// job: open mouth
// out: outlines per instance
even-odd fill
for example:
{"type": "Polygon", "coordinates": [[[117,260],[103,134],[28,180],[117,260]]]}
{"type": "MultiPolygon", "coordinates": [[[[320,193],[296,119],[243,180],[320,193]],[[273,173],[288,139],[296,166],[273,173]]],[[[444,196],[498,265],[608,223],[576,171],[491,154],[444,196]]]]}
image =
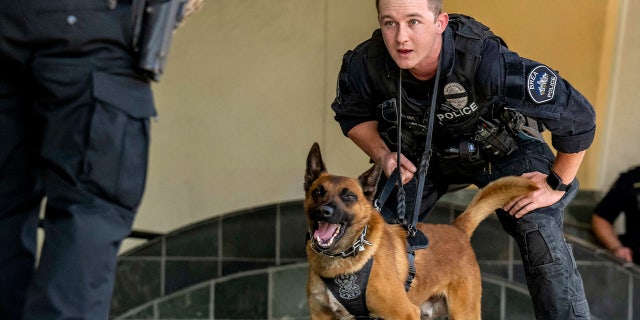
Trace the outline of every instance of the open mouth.
{"type": "Polygon", "coordinates": [[[321,248],[325,249],[329,248],[336,243],[341,237],[344,233],[344,228],[342,224],[335,224],[329,223],[325,221],[317,221],[316,223],[317,227],[313,234],[313,239],[316,244],[321,248]]]}

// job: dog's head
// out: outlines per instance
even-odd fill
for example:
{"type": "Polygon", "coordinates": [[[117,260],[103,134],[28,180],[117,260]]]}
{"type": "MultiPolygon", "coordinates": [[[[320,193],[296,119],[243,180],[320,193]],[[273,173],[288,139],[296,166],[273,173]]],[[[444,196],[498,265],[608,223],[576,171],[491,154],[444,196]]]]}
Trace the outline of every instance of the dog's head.
{"type": "Polygon", "coordinates": [[[356,179],[328,174],[321,156],[319,145],[314,142],[308,155],[304,182],[305,198],[304,207],[311,239],[315,245],[323,251],[338,252],[348,249],[359,236],[369,219],[369,215],[372,210],[372,200],[375,194],[378,180],[382,169],[375,165],[356,179]]]}

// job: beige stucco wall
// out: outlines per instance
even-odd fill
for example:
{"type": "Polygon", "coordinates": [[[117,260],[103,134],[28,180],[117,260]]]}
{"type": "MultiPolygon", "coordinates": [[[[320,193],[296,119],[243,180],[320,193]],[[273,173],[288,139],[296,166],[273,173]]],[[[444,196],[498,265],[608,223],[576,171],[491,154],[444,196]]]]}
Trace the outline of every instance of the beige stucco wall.
{"type": "MultiPolygon", "coordinates": [[[[463,12],[473,16],[487,24],[506,41],[509,47],[524,57],[544,63],[556,70],[588,99],[597,109],[601,106],[596,105],[599,81],[601,76],[600,63],[602,57],[605,34],[606,15],[608,2],[600,0],[581,0],[579,7],[574,0],[553,1],[542,4],[537,2],[501,0],[479,1],[444,1],[449,12],[463,12]]],[[[595,171],[585,165],[578,174],[583,188],[593,186],[595,171]]],[[[589,163],[594,155],[590,150],[585,157],[584,164],[589,163]]],[[[545,137],[550,141],[548,133],[545,137]]]]}
{"type": "Polygon", "coordinates": [[[639,106],[640,98],[640,91],[638,87],[640,81],[640,26],[637,22],[637,18],[640,14],[640,2],[635,0],[620,0],[616,12],[620,14],[615,19],[619,26],[613,37],[613,48],[611,60],[611,77],[606,85],[609,89],[607,93],[602,95],[603,101],[599,126],[600,145],[597,161],[593,164],[594,170],[598,172],[595,188],[599,189],[608,188],[620,172],[627,169],[631,166],[640,164],[640,144],[637,139],[640,135],[640,110],[639,106]]]}
{"type": "MultiPolygon", "coordinates": [[[[342,135],[329,107],[335,92],[336,77],[343,53],[368,37],[377,24],[373,0],[210,0],[175,36],[166,73],[159,84],[154,86],[159,119],[152,127],[152,146],[147,191],[134,228],[165,232],[193,222],[240,209],[283,201],[303,198],[302,185],[306,154],[313,141],[320,141],[329,170],[343,175],[356,175],[369,166],[366,157],[342,135]]],[[[447,0],[444,7],[450,12],[463,12],[474,16],[489,25],[523,56],[542,61],[556,69],[596,105],[599,115],[597,153],[590,152],[580,173],[583,188],[601,188],[612,172],[618,170],[625,161],[617,160],[618,154],[629,162],[638,158],[638,148],[633,145],[632,138],[638,136],[633,102],[638,101],[636,83],[638,63],[634,61],[640,49],[639,26],[632,24],[631,17],[640,13],[638,1],[622,0],[619,8],[616,0],[581,0],[579,6],[572,0],[562,0],[543,3],[504,0],[482,1],[447,0]],[[614,36],[619,21],[626,21],[624,39],[617,40],[614,36]],[[617,138],[632,130],[637,133],[622,144],[617,138]],[[615,118],[602,120],[602,114],[614,110],[611,103],[615,103],[615,118]],[[616,79],[609,79],[610,68],[615,70],[616,79]],[[617,14],[623,10],[628,19],[619,19],[617,14]],[[623,42],[622,50],[613,50],[623,42]],[[623,124],[612,129],[611,123],[623,124]],[[607,163],[615,163],[609,171],[607,163]]]]}

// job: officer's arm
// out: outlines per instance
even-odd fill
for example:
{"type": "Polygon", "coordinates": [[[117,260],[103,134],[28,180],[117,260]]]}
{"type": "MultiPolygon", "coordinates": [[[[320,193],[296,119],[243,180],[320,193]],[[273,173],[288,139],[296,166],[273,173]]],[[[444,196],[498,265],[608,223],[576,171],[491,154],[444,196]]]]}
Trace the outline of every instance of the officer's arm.
{"type": "Polygon", "coordinates": [[[347,136],[376,163],[380,163],[385,155],[390,152],[390,151],[380,136],[377,129],[378,125],[378,121],[366,121],[368,122],[363,122],[355,126],[348,131],[347,136]]]}
{"type": "Polygon", "coordinates": [[[616,248],[622,247],[622,243],[620,241],[618,237],[615,233],[613,225],[607,220],[603,218],[596,214],[592,215],[592,228],[596,236],[603,245],[605,247],[609,250],[613,252],[616,248]]]}
{"type": "Polygon", "coordinates": [[[551,169],[561,178],[563,183],[568,185],[573,181],[581,164],[584,157],[586,151],[585,150],[574,153],[569,153],[557,152],[555,161],[551,169]]]}
{"type": "MultiPolygon", "coordinates": [[[[390,151],[378,132],[378,121],[366,121],[358,124],[348,131],[347,136],[375,162],[382,165],[383,170],[387,176],[390,176],[393,170],[397,168],[397,153],[390,151]]],[[[401,154],[401,172],[403,184],[408,182],[417,170],[414,164],[401,154]]]]}
{"type": "Polygon", "coordinates": [[[629,248],[624,246],[620,241],[614,230],[613,225],[607,220],[601,217],[596,214],[592,215],[592,228],[596,236],[607,250],[608,250],[617,257],[622,259],[628,262],[631,262],[633,258],[632,256],[632,252],[629,248]]]}
{"type": "MultiPolygon", "coordinates": [[[[567,81],[559,76],[558,72],[538,62],[524,58],[494,42],[489,42],[483,54],[483,59],[477,70],[478,77],[477,84],[481,96],[488,101],[495,98],[501,103],[529,117],[540,121],[552,133],[551,142],[554,148],[563,153],[579,153],[588,149],[593,141],[595,133],[595,110],[589,101],[567,81]]],[[[576,175],[568,170],[565,179],[576,175]]],[[[557,170],[563,170],[570,166],[564,165],[557,170]]],[[[583,155],[576,155],[580,163],[583,155]]]]}

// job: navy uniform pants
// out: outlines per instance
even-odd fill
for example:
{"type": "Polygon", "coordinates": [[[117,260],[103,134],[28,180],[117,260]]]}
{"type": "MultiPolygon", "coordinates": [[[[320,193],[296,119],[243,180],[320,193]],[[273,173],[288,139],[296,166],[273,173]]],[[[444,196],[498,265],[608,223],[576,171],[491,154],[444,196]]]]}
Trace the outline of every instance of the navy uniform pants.
{"type": "Polygon", "coordinates": [[[27,319],[106,319],[109,311],[115,273],[116,258],[121,242],[130,233],[136,210],[140,203],[146,179],[149,138],[149,120],[155,113],[150,83],[134,69],[134,56],[130,46],[131,36],[130,4],[120,2],[115,9],[109,9],[105,0],[54,0],[0,1],[0,319],[14,320],[27,319]],[[36,262],[36,239],[39,217],[43,213],[44,241],[41,254],[36,262]]]}
{"type": "MultiPolygon", "coordinates": [[[[537,209],[519,219],[514,218],[503,210],[497,210],[497,215],[504,229],[516,242],[520,251],[529,290],[537,319],[589,319],[590,315],[581,277],[578,271],[570,245],[566,241],[563,234],[563,217],[565,208],[578,192],[578,181],[574,180],[571,187],[559,201],[551,206],[537,209]]],[[[420,220],[423,220],[439,198],[446,193],[451,185],[463,185],[473,184],[481,188],[492,181],[504,176],[513,175],[536,171],[548,174],[550,165],[554,160],[554,155],[547,145],[540,141],[519,141],[519,149],[508,156],[501,159],[492,161],[491,166],[463,173],[439,174],[437,167],[425,181],[420,220]]],[[[396,210],[395,193],[386,202],[382,210],[383,217],[389,221],[396,210]]],[[[413,198],[406,202],[414,202],[413,198]]]]}

